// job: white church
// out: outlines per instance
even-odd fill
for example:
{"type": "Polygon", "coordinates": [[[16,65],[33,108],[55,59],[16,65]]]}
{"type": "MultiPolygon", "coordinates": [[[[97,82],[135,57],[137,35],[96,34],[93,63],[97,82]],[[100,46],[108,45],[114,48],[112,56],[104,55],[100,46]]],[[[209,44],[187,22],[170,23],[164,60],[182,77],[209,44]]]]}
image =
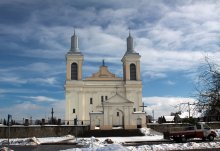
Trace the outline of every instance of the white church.
{"type": "Polygon", "coordinates": [[[90,129],[93,130],[95,129],[108,130],[112,129],[116,127],[120,127],[124,129],[135,129],[146,126],[146,115],[142,108],[142,84],[140,70],[140,60],[141,56],[134,49],[133,43],[133,39],[129,32],[127,40],[127,50],[121,60],[123,69],[123,78],[119,77],[112,73],[108,70],[108,66],[105,65],[104,61],[95,74],[94,72],[91,76],[84,79],[82,78],[83,72],[83,67],[84,55],[80,51],[78,45],[78,38],[74,30],[74,34],[71,38],[71,48],[66,55],[66,70],[65,95],[66,101],[65,118],[66,124],[73,125],[90,125],[90,129]]]}

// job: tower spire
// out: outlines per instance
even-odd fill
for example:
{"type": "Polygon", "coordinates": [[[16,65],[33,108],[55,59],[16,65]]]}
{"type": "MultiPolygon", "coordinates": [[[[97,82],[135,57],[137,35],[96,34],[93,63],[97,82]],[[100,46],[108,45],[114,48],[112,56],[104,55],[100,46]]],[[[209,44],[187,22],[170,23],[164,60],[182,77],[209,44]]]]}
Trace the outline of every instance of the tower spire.
{"type": "Polygon", "coordinates": [[[80,52],[78,46],[78,36],[77,38],[75,31],[75,27],[74,29],[74,33],[72,37],[71,38],[71,47],[70,51],[73,52],[80,52]]]}
{"type": "Polygon", "coordinates": [[[134,49],[133,43],[133,39],[130,32],[130,27],[129,29],[129,35],[127,39],[127,52],[125,53],[134,53],[135,52],[134,49]]]}

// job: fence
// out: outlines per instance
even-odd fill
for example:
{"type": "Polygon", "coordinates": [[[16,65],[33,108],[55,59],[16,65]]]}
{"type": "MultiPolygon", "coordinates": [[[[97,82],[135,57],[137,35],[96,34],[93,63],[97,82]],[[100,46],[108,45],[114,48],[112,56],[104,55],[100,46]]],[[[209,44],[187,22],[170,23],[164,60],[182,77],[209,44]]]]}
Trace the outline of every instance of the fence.
{"type": "Polygon", "coordinates": [[[82,136],[83,136],[89,131],[90,127],[88,126],[79,126],[61,125],[31,125],[27,126],[21,125],[14,125],[10,126],[10,137],[9,134],[9,127],[7,126],[2,125],[1,127],[0,125],[0,138],[9,138],[7,137],[14,138],[18,138],[37,137],[58,137],[68,135],[72,135],[77,137],[82,136]]]}
{"type": "MultiPolygon", "coordinates": [[[[67,121],[59,119],[52,119],[54,120],[48,119],[44,119],[38,120],[40,119],[35,120],[29,119],[24,119],[22,120],[12,120],[10,121],[10,125],[26,125],[24,126],[33,125],[77,125],[86,126],[90,125],[90,121],[88,120],[71,120],[67,121]]],[[[8,125],[8,122],[6,120],[2,120],[1,119],[0,124],[4,125],[8,125]]]]}

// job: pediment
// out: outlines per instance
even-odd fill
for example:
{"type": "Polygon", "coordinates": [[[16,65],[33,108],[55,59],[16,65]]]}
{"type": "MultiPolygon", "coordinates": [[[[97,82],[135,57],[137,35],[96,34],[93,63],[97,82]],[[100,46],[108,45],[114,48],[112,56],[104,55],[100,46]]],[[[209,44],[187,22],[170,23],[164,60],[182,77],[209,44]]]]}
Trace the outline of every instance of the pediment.
{"type": "Polygon", "coordinates": [[[119,81],[117,80],[122,80],[121,78],[117,77],[115,77],[117,76],[109,71],[107,66],[100,66],[100,70],[92,75],[92,76],[85,79],[86,80],[114,80],[119,81]]]}
{"type": "Polygon", "coordinates": [[[125,98],[118,94],[116,94],[116,95],[103,102],[105,104],[112,104],[110,103],[115,104],[122,104],[127,103],[131,104],[135,103],[125,98]]]}

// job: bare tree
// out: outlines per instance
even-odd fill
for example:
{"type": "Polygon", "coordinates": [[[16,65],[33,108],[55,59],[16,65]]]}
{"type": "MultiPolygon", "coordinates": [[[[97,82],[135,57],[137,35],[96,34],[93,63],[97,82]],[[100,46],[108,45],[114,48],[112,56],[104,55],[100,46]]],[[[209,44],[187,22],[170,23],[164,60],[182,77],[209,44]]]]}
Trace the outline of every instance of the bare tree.
{"type": "Polygon", "coordinates": [[[206,58],[206,64],[200,68],[201,73],[200,74],[197,87],[196,87],[198,94],[198,98],[197,109],[205,111],[205,112],[204,116],[210,120],[220,120],[220,76],[220,72],[219,67],[217,64],[211,63],[210,62],[208,58],[206,58]]]}

